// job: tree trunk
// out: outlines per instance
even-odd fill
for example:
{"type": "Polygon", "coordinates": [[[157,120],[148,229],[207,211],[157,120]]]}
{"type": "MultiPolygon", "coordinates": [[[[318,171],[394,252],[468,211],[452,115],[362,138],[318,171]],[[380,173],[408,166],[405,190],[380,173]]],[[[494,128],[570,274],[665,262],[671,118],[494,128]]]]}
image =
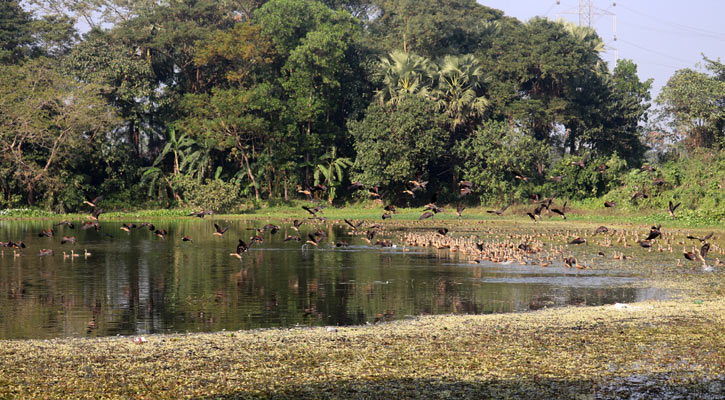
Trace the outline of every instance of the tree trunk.
{"type": "Polygon", "coordinates": [[[257,184],[251,169],[246,152],[242,151],[242,155],[244,163],[244,166],[246,166],[246,170],[249,177],[254,187],[255,193],[255,198],[258,202],[260,199],[259,191],[257,185],[257,184]]]}

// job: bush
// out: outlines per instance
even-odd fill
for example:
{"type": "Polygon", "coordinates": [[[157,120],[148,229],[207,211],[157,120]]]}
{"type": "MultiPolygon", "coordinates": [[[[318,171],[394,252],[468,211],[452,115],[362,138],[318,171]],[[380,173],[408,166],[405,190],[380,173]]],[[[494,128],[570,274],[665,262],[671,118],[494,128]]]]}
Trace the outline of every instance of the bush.
{"type": "Polygon", "coordinates": [[[198,209],[211,210],[222,213],[227,213],[239,211],[241,207],[240,186],[239,182],[226,182],[220,179],[208,179],[201,183],[197,180],[190,177],[180,176],[174,179],[174,183],[181,193],[183,204],[186,207],[198,209]]]}

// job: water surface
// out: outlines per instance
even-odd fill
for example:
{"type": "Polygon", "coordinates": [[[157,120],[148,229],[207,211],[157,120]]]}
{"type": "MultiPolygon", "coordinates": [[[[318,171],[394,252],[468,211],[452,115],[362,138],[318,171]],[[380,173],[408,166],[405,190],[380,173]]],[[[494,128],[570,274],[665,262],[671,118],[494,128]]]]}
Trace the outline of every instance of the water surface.
{"type": "Polygon", "coordinates": [[[231,221],[189,218],[180,220],[151,220],[158,228],[170,232],[163,240],[147,229],[133,229],[129,234],[119,229],[123,221],[102,221],[102,231],[80,230],[78,220],[75,229],[56,225],[54,238],[38,237],[39,231],[53,227],[50,221],[0,221],[0,241],[23,240],[27,245],[16,258],[12,249],[4,248],[0,263],[0,338],[43,338],[77,336],[125,335],[170,332],[233,330],[272,327],[361,324],[415,315],[449,313],[498,313],[565,305],[597,305],[666,297],[663,291],[628,287],[637,278],[596,270],[569,270],[558,264],[545,268],[530,265],[485,263],[473,265],[466,260],[441,255],[441,250],[397,247],[393,248],[370,247],[361,237],[348,235],[348,227],[326,223],[313,227],[309,221],[300,228],[303,242],[284,241],[285,236],[298,234],[286,223],[277,234],[263,233],[264,243],[252,247],[241,261],[228,255],[236,249],[238,238],[246,240],[269,221],[231,221]],[[318,247],[302,244],[310,232],[322,229],[330,236],[318,247]],[[214,222],[231,228],[222,237],[214,236],[214,222]],[[63,235],[76,237],[77,245],[59,244],[63,235]],[[41,248],[55,249],[53,257],[38,257],[41,248]],[[334,242],[347,239],[351,247],[336,248],[334,242]],[[63,258],[72,250],[81,256],[63,258]],[[180,240],[188,234],[194,242],[180,240]]]}

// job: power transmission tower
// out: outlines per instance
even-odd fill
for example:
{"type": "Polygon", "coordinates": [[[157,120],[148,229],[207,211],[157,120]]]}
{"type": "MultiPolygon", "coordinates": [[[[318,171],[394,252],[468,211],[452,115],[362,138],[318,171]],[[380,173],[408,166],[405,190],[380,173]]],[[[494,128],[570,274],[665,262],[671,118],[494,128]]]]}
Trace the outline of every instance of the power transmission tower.
{"type": "MultiPolygon", "coordinates": [[[[611,16],[613,21],[613,36],[612,40],[613,42],[617,40],[616,31],[616,14],[612,11],[599,8],[594,5],[594,0],[579,0],[579,4],[578,8],[572,9],[558,13],[561,14],[571,14],[578,15],[579,19],[579,26],[584,26],[592,28],[597,16],[611,16]]],[[[607,46],[612,48],[615,52],[614,58],[615,60],[615,65],[618,58],[618,48],[611,46],[607,46]]],[[[612,7],[616,7],[616,2],[612,2],[612,7]]],[[[557,1],[557,6],[561,2],[557,1]]]]}

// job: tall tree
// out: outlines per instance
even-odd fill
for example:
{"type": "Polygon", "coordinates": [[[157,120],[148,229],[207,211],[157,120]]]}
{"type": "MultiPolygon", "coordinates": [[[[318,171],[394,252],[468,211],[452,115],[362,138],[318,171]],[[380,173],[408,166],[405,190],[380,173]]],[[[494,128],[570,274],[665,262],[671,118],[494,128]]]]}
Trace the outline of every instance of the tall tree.
{"type": "Polygon", "coordinates": [[[662,108],[663,115],[671,119],[671,125],[676,134],[684,138],[687,145],[692,148],[722,146],[723,136],[723,122],[725,118],[725,81],[719,80],[707,74],[689,69],[683,69],[675,72],[662,89],[656,101],[662,108]]]}
{"type": "Polygon", "coordinates": [[[4,1],[0,3],[0,63],[13,63],[19,61],[29,50],[29,46],[33,41],[31,23],[31,14],[23,10],[18,1],[4,1]]]}
{"type": "Polygon", "coordinates": [[[372,2],[376,7],[370,11],[376,16],[369,21],[372,43],[385,54],[395,50],[401,50],[406,53],[413,52],[428,58],[437,58],[449,54],[462,54],[473,53],[484,42],[488,41],[492,26],[486,23],[503,17],[503,12],[478,4],[475,0],[376,0],[372,2]]]}
{"type": "Polygon", "coordinates": [[[21,65],[0,67],[0,76],[5,77],[0,82],[0,161],[5,176],[10,176],[20,183],[25,194],[28,204],[34,204],[39,193],[50,199],[63,189],[65,184],[61,178],[61,170],[57,167],[74,159],[74,151],[99,132],[104,132],[115,123],[115,113],[99,95],[101,89],[98,85],[80,83],[62,74],[55,63],[45,58],[40,58],[21,65]]]}

